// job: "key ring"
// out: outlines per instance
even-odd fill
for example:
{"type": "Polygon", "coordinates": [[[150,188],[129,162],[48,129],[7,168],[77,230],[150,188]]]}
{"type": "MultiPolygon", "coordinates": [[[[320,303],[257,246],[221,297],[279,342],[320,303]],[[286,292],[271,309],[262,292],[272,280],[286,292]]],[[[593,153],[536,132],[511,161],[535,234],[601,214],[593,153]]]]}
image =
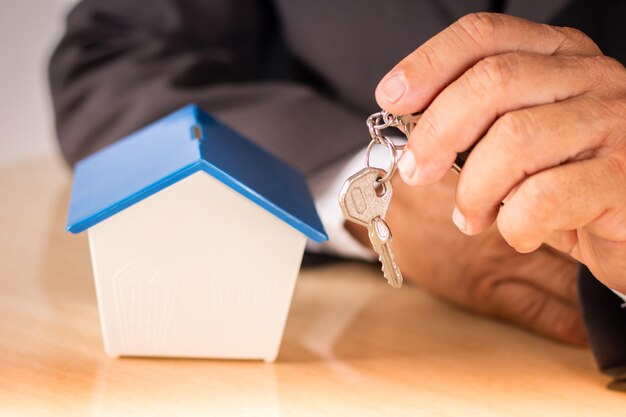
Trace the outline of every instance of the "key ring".
{"type": "Polygon", "coordinates": [[[379,134],[378,136],[379,140],[373,138],[368,145],[366,153],[366,165],[368,168],[372,168],[370,161],[370,156],[374,145],[379,144],[385,145],[389,151],[392,159],[388,170],[385,170],[386,174],[378,181],[383,184],[390,180],[396,171],[398,158],[397,153],[398,149],[391,140],[384,136],[379,134]]]}
{"type": "MultiPolygon", "coordinates": [[[[383,110],[369,116],[366,122],[371,137],[379,143],[383,144],[381,131],[390,127],[394,127],[401,131],[408,139],[411,131],[416,124],[422,113],[408,114],[398,116],[383,110]]],[[[394,144],[395,150],[403,150],[406,145],[404,144],[394,144]]]]}
{"type": "Polygon", "coordinates": [[[371,151],[374,145],[379,144],[386,146],[392,157],[392,161],[385,175],[378,181],[384,183],[390,180],[396,170],[398,157],[397,153],[405,148],[406,144],[397,144],[380,132],[388,128],[394,127],[399,130],[408,138],[412,129],[415,125],[421,113],[398,116],[383,110],[369,116],[366,121],[370,135],[372,139],[368,146],[366,154],[366,165],[370,169],[370,157],[371,151]]]}
{"type": "Polygon", "coordinates": [[[394,115],[385,111],[380,111],[369,116],[366,123],[368,127],[370,135],[373,139],[382,144],[382,140],[380,140],[381,134],[379,132],[390,127],[397,127],[397,117],[394,115]],[[384,122],[381,124],[380,122],[384,122]]]}
{"type": "Polygon", "coordinates": [[[372,139],[378,141],[379,133],[377,129],[378,124],[382,118],[382,112],[378,112],[371,115],[367,118],[366,122],[370,135],[372,139]]]}

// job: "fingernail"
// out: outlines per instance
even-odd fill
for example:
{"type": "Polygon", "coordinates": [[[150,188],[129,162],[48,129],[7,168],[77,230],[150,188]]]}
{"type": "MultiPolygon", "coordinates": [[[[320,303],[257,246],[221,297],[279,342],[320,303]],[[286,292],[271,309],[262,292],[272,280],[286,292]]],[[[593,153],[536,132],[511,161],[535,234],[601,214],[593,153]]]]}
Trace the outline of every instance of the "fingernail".
{"type": "Polygon", "coordinates": [[[538,249],[542,245],[538,244],[519,244],[513,248],[520,253],[524,254],[533,252],[538,249]]]}
{"type": "Polygon", "coordinates": [[[383,80],[379,87],[379,91],[389,103],[395,103],[403,96],[406,89],[406,81],[403,73],[400,71],[387,77],[383,80]]]}
{"type": "Polygon", "coordinates": [[[452,216],[453,223],[464,233],[469,234],[469,232],[466,221],[465,217],[463,215],[455,205],[452,216]]]}
{"type": "Polygon", "coordinates": [[[415,157],[413,153],[410,149],[405,149],[402,154],[401,158],[398,162],[398,169],[404,181],[408,183],[412,183],[416,170],[416,162],[415,157]]]}

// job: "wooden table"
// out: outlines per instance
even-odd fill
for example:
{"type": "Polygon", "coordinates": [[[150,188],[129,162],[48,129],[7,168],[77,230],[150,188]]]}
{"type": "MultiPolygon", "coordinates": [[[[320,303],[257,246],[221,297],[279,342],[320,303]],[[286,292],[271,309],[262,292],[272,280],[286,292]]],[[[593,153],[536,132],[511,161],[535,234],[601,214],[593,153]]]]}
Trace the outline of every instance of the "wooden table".
{"type": "Polygon", "coordinates": [[[167,359],[109,359],[103,350],[86,236],[73,236],[63,231],[71,179],[66,168],[57,160],[46,159],[0,169],[0,402],[0,416],[115,416],[119,415],[214,416],[245,415],[297,416],[301,415],[356,416],[475,415],[479,416],[564,415],[626,416],[626,396],[605,389],[607,379],[596,371],[590,351],[566,346],[524,332],[508,325],[472,315],[449,306],[410,286],[399,291],[389,288],[374,267],[345,263],[301,272],[279,357],[275,365],[258,362],[167,359]]]}

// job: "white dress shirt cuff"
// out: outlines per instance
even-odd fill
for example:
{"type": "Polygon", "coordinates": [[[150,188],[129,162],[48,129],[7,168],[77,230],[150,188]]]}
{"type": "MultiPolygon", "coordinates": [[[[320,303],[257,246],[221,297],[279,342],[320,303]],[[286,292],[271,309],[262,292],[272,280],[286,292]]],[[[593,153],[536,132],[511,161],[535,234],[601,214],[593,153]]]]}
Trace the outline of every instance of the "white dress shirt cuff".
{"type": "Polygon", "coordinates": [[[344,226],[345,221],[338,202],[338,195],[341,188],[348,177],[354,174],[364,167],[365,159],[365,148],[354,155],[342,159],[321,171],[308,180],[317,210],[330,240],[321,244],[310,241],[307,244],[307,251],[335,255],[347,258],[366,260],[375,260],[376,256],[372,249],[361,244],[348,232],[344,226]]]}

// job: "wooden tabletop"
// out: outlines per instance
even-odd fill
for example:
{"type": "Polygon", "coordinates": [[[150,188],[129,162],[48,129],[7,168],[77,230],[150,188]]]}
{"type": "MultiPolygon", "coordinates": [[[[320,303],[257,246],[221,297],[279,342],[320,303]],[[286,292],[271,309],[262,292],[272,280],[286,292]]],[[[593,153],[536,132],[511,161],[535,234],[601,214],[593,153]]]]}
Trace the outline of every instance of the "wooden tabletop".
{"type": "Polygon", "coordinates": [[[499,322],[479,317],[449,306],[409,285],[397,291],[389,287],[373,266],[345,263],[301,272],[277,363],[171,359],[109,359],[103,351],[86,235],[73,236],[63,231],[71,179],[67,170],[58,160],[45,159],[0,169],[0,416],[75,416],[161,415],[168,416],[298,416],[302,415],[355,416],[427,416],[626,415],[626,395],[605,389],[608,379],[597,372],[589,350],[564,346],[499,322]]]}

